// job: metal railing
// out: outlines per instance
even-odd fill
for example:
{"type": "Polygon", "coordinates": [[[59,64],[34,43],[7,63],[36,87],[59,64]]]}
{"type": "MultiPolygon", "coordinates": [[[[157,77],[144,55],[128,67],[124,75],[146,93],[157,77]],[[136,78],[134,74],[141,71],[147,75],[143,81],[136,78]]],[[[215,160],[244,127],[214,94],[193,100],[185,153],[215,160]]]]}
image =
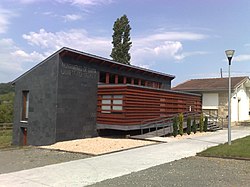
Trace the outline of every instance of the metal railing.
{"type": "Polygon", "coordinates": [[[11,123],[0,123],[0,131],[11,130],[13,129],[13,124],[11,123]]]}
{"type": "Polygon", "coordinates": [[[211,114],[208,113],[203,111],[204,118],[206,116],[208,117],[208,121],[211,123],[216,124],[219,128],[223,129],[224,124],[227,119],[228,118],[223,118],[223,117],[211,114]]]}
{"type": "MultiPolygon", "coordinates": [[[[157,136],[158,129],[162,128],[166,128],[168,127],[173,128],[173,122],[174,118],[179,116],[180,113],[176,113],[176,114],[167,115],[156,118],[146,120],[142,121],[140,126],[141,134],[144,134],[144,130],[147,129],[149,133],[153,127],[156,134],[157,136]]],[[[183,115],[184,121],[186,121],[188,117],[191,117],[197,119],[200,115],[202,113],[198,112],[184,112],[183,115]]]]}

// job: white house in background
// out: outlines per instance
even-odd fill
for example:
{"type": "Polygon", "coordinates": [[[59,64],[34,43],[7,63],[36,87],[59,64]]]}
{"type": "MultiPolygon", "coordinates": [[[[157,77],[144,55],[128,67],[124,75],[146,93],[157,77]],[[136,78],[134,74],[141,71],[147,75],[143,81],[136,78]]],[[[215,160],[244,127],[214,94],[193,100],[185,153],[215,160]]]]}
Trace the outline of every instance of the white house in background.
{"type": "MultiPolygon", "coordinates": [[[[178,85],[171,89],[175,90],[194,93],[198,93],[202,95],[202,109],[208,113],[216,115],[220,117],[226,118],[228,114],[228,78],[209,78],[207,79],[192,79],[178,85]]],[[[250,109],[250,81],[249,77],[245,76],[246,77],[232,77],[231,80],[232,95],[231,102],[231,118],[232,122],[238,122],[245,121],[250,119],[249,113],[250,109]]]]}

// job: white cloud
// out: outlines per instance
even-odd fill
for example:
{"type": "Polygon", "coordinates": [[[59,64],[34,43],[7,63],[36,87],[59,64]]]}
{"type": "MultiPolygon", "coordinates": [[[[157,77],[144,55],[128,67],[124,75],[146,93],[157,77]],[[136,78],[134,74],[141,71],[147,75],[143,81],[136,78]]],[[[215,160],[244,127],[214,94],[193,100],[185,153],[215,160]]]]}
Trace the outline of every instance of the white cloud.
{"type": "MultiPolygon", "coordinates": [[[[188,33],[186,32],[166,34],[166,32],[160,33],[146,36],[145,38],[140,37],[132,39],[133,45],[131,49],[131,63],[138,66],[150,68],[154,64],[168,61],[175,62],[180,61],[189,56],[206,54],[206,52],[199,51],[189,52],[184,52],[182,40],[198,40],[206,38],[204,35],[195,33],[188,33]],[[173,40],[175,39],[179,39],[181,41],[173,40]]],[[[66,31],[53,32],[49,32],[44,29],[41,29],[37,32],[32,32],[23,35],[23,38],[28,41],[29,44],[33,46],[37,46],[45,50],[44,54],[49,54],[63,47],[68,47],[76,49],[110,58],[109,57],[112,47],[111,42],[112,38],[102,37],[98,37],[90,36],[87,30],[73,29],[66,31]]]]}
{"type": "Polygon", "coordinates": [[[187,57],[195,55],[200,55],[207,54],[207,52],[200,51],[184,52],[183,41],[187,40],[191,41],[195,41],[205,39],[209,36],[207,36],[202,34],[189,32],[170,32],[158,31],[159,33],[154,34],[142,37],[132,39],[133,43],[133,49],[131,50],[132,62],[139,66],[142,64],[145,66],[150,67],[156,64],[162,63],[167,61],[176,62],[180,61],[187,57]]]}
{"type": "Polygon", "coordinates": [[[27,53],[24,51],[20,49],[18,50],[17,50],[11,53],[11,55],[17,59],[19,59],[20,62],[39,62],[46,58],[46,55],[41,54],[35,51],[31,52],[32,53],[27,53]]]}
{"type": "Polygon", "coordinates": [[[9,27],[11,17],[15,16],[16,15],[15,13],[5,9],[0,8],[0,33],[6,33],[8,29],[8,25],[9,27]]]}
{"type": "Polygon", "coordinates": [[[62,17],[65,19],[63,20],[68,21],[76,21],[82,19],[82,16],[81,15],[73,14],[68,14],[62,17]]]}
{"type": "Polygon", "coordinates": [[[234,57],[233,60],[237,62],[244,61],[250,61],[250,55],[246,54],[242,55],[239,55],[234,57]]]}
{"type": "Polygon", "coordinates": [[[22,71],[21,63],[11,55],[9,54],[12,52],[13,52],[18,49],[15,45],[13,41],[11,39],[7,39],[0,39],[0,82],[6,82],[11,81],[14,77],[16,75],[22,71]]]}
{"type": "Polygon", "coordinates": [[[5,39],[0,39],[0,82],[8,82],[13,80],[16,78],[25,71],[28,70],[25,68],[29,67],[29,68],[44,59],[47,56],[37,53],[38,52],[27,53],[19,48],[20,47],[17,47],[13,40],[8,38],[3,38],[5,39]],[[26,62],[34,62],[32,63],[26,64],[28,63],[26,62]]]}
{"type": "Polygon", "coordinates": [[[113,2],[113,0],[57,0],[57,2],[62,3],[70,3],[72,5],[76,5],[82,7],[97,6],[95,5],[109,4],[113,2]]]}
{"type": "Polygon", "coordinates": [[[177,41],[173,42],[175,41],[168,41],[164,42],[164,45],[158,46],[155,48],[154,49],[155,54],[158,56],[165,56],[167,58],[172,57],[176,59],[177,60],[181,60],[183,58],[181,54],[179,53],[182,51],[183,47],[182,48],[182,43],[177,41]]]}
{"type": "Polygon", "coordinates": [[[45,0],[19,0],[20,3],[25,4],[30,4],[40,2],[47,1],[45,0]]]}
{"type": "Polygon", "coordinates": [[[108,57],[112,48],[111,43],[111,39],[106,38],[102,37],[97,37],[89,36],[89,34],[84,30],[77,29],[73,29],[68,31],[61,31],[53,33],[54,32],[48,32],[44,29],[40,29],[39,32],[30,32],[29,34],[25,34],[24,33],[23,38],[28,41],[29,44],[33,46],[38,46],[49,51],[54,51],[59,49],[63,47],[68,47],[80,50],[91,53],[97,54],[103,56],[108,57]]]}
{"type": "Polygon", "coordinates": [[[142,44],[151,42],[164,41],[177,41],[190,40],[194,41],[199,40],[206,39],[208,36],[201,34],[189,32],[161,32],[163,33],[159,33],[146,36],[138,38],[137,40],[142,44]]]}

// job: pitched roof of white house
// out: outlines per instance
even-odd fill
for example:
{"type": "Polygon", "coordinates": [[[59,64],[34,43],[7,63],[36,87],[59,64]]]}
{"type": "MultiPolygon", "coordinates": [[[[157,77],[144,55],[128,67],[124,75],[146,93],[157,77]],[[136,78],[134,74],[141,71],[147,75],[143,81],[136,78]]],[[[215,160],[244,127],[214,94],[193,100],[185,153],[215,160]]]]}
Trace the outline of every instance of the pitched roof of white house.
{"type": "MultiPolygon", "coordinates": [[[[192,79],[182,83],[172,88],[172,90],[181,91],[197,92],[208,91],[224,91],[228,90],[228,78],[207,78],[205,79],[192,79]]],[[[232,77],[231,80],[231,85],[232,89],[235,89],[242,84],[250,81],[248,76],[244,76],[242,77],[232,77]]]]}

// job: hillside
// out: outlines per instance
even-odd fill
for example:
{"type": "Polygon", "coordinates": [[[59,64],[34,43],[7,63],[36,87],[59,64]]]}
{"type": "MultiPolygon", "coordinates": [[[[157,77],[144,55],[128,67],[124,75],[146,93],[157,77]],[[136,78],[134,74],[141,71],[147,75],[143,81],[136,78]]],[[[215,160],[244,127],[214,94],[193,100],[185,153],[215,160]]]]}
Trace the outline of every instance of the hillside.
{"type": "Polygon", "coordinates": [[[0,83],[0,95],[9,93],[10,92],[14,92],[14,86],[11,85],[11,82],[7,83],[0,83]]]}
{"type": "Polygon", "coordinates": [[[14,87],[10,84],[12,83],[0,83],[0,123],[9,123],[13,122],[13,111],[14,93],[14,87]]]}

